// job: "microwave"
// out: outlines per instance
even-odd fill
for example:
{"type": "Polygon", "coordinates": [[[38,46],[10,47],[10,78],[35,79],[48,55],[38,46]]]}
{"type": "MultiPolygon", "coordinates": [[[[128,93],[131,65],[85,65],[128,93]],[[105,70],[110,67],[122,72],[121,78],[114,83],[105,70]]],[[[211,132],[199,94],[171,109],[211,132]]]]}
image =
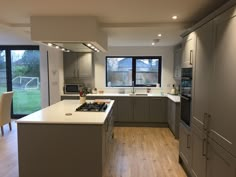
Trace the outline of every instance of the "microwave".
{"type": "Polygon", "coordinates": [[[80,89],[80,85],[78,84],[65,84],[64,87],[64,93],[67,94],[79,94],[80,89]]]}

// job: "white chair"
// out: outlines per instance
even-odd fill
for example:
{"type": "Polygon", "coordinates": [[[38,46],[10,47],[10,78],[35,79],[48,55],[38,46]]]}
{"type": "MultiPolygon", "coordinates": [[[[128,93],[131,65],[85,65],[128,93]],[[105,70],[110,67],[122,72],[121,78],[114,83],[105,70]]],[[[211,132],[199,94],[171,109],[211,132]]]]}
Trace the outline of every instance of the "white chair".
{"type": "Polygon", "coordinates": [[[4,132],[3,125],[8,124],[9,124],[9,129],[12,130],[11,123],[11,106],[13,94],[13,92],[5,92],[1,95],[0,102],[0,123],[2,136],[4,136],[4,132]]]}

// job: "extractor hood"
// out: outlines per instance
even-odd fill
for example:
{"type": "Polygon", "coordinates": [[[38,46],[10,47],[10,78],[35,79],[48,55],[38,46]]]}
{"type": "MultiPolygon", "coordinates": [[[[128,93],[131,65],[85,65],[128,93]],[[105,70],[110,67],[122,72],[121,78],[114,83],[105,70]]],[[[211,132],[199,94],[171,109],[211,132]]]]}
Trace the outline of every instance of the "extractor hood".
{"type": "Polygon", "coordinates": [[[101,29],[95,17],[73,16],[31,16],[31,39],[34,41],[39,41],[45,43],[52,43],[59,46],[64,47],[74,52],[90,52],[94,50],[86,46],[90,44],[97,48],[98,50],[103,52],[107,51],[107,36],[101,29]]]}

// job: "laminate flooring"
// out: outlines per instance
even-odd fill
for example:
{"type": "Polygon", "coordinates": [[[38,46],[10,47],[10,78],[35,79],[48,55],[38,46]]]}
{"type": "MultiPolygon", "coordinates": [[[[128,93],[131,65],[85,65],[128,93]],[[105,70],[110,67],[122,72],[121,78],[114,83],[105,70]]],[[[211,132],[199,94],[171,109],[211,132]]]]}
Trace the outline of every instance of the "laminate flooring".
{"type": "MultiPolygon", "coordinates": [[[[114,127],[114,138],[112,147],[110,151],[110,162],[106,168],[104,177],[187,177],[184,171],[178,162],[178,141],[174,139],[174,137],[168,128],[160,128],[126,127],[114,127]]],[[[5,133],[4,137],[0,136],[0,177],[18,177],[18,168],[17,145],[17,135],[16,124],[13,120],[12,125],[13,129],[12,132],[9,131],[7,126],[4,127],[5,133]]]]}

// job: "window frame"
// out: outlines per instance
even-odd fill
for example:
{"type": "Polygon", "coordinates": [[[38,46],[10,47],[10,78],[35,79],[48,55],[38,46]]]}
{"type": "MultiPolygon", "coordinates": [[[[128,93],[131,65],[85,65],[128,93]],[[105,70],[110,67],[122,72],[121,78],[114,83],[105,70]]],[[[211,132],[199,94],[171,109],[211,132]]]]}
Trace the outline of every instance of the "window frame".
{"type": "MultiPolygon", "coordinates": [[[[0,45],[0,50],[5,50],[6,54],[6,77],[7,87],[7,91],[11,91],[13,90],[12,85],[12,70],[11,55],[11,51],[14,50],[38,50],[40,53],[40,49],[39,45],[0,45]]],[[[18,119],[23,117],[27,115],[25,114],[17,114],[13,113],[13,103],[12,101],[11,117],[14,118],[18,119]]]]}
{"type": "MultiPolygon", "coordinates": [[[[132,58],[132,84],[134,81],[134,87],[156,87],[156,84],[147,85],[143,84],[136,84],[136,60],[143,59],[157,59],[159,60],[158,69],[158,83],[161,88],[162,69],[162,56],[106,56],[105,62],[106,76],[106,87],[110,87],[108,85],[108,79],[107,68],[108,58],[132,58]]],[[[128,86],[111,86],[110,88],[114,87],[117,88],[128,87],[132,87],[132,85],[128,86]]]]}

